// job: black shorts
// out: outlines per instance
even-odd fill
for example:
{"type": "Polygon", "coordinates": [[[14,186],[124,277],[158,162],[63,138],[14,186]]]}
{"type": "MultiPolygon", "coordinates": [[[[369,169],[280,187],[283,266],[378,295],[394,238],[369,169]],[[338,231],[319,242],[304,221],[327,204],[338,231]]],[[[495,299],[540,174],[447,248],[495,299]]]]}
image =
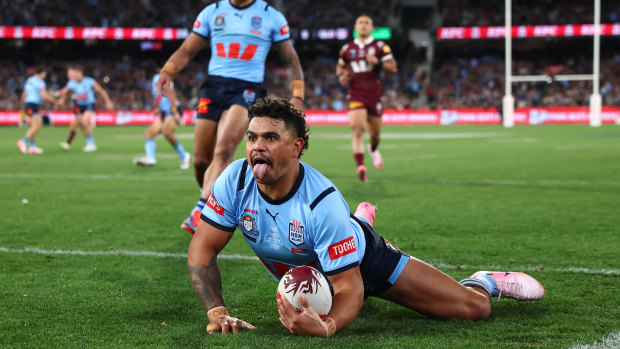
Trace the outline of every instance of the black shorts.
{"type": "Polygon", "coordinates": [[[209,76],[201,86],[199,92],[199,102],[197,108],[197,118],[218,121],[224,111],[229,109],[233,105],[239,105],[248,108],[255,103],[256,99],[261,98],[266,96],[266,89],[259,83],[254,83],[232,78],[227,78],[219,76],[209,76]]]}
{"type": "Polygon", "coordinates": [[[25,109],[24,111],[26,115],[30,117],[33,116],[38,115],[39,111],[39,105],[35,103],[25,103],[25,109]]]}
{"type": "MultiPolygon", "coordinates": [[[[160,112],[160,117],[161,121],[165,121],[165,118],[168,117],[173,117],[174,119],[174,113],[170,110],[166,111],[164,111],[160,112]]],[[[180,115],[182,119],[183,117],[183,110],[181,107],[177,107],[178,108],[178,112],[180,115]]]]}
{"type": "Polygon", "coordinates": [[[95,104],[86,104],[84,105],[76,103],[74,105],[74,113],[77,114],[82,114],[86,111],[89,110],[94,111],[95,109],[95,104]]]}
{"type": "Polygon", "coordinates": [[[364,298],[381,294],[391,287],[404,268],[404,263],[409,260],[410,256],[389,243],[380,235],[366,222],[352,215],[350,216],[360,225],[364,233],[366,240],[366,246],[363,259],[360,265],[360,271],[364,285],[364,298]]]}

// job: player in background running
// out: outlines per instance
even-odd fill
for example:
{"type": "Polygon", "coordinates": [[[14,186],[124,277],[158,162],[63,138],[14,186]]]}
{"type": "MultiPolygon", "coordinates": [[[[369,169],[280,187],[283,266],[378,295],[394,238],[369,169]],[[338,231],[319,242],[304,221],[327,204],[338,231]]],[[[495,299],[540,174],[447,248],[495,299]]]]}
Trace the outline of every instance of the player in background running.
{"type": "Polygon", "coordinates": [[[160,69],[153,60],[149,60],[144,63],[144,68],[145,76],[148,82],[149,89],[154,99],[154,113],[156,118],[145,132],[145,156],[134,159],[134,164],[142,166],[154,166],[156,163],[156,144],[155,137],[162,132],[164,136],[176,151],[180,160],[180,169],[185,170],[189,169],[191,155],[186,151],[181,143],[175,136],[175,130],[182,120],[182,111],[180,108],[180,101],[178,100],[172,84],[163,86],[164,91],[164,95],[158,97],[156,83],[159,78],[159,73],[160,69]]]}
{"type": "Polygon", "coordinates": [[[367,124],[369,130],[370,140],[368,147],[368,151],[371,156],[374,166],[379,169],[383,168],[384,163],[378,148],[380,140],[382,105],[381,101],[382,87],[380,76],[381,71],[391,74],[397,73],[397,63],[392,54],[390,47],[382,41],[374,39],[371,34],[374,27],[372,19],[367,15],[362,15],[356,18],[355,27],[357,38],[343,46],[340,51],[336,71],[340,85],[349,85],[348,98],[348,113],[353,134],[352,149],[355,162],[357,167],[356,172],[361,181],[367,181],[367,169],[364,164],[364,156],[365,150],[363,137],[367,124]]]}

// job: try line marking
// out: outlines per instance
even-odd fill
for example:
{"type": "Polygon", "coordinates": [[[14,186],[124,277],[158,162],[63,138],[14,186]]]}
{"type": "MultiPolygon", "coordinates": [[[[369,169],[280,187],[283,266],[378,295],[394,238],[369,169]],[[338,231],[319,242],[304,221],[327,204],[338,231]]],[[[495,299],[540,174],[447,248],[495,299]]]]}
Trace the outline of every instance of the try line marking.
{"type": "MultiPolygon", "coordinates": [[[[187,258],[187,253],[162,252],[146,251],[114,250],[100,251],[64,250],[57,249],[55,250],[49,250],[32,247],[28,247],[19,249],[4,247],[0,247],[0,252],[18,254],[30,253],[52,255],[80,255],[84,256],[113,255],[140,256],[162,258],[187,258]]],[[[545,268],[541,270],[537,267],[509,267],[497,265],[485,265],[481,266],[467,265],[456,265],[439,262],[437,263],[430,263],[441,269],[468,269],[491,270],[511,270],[530,271],[567,272],[585,274],[620,275],[620,270],[610,269],[594,269],[573,267],[559,268],[545,268]]],[[[236,254],[220,254],[217,258],[239,260],[260,260],[255,256],[247,256],[236,254]]]]}
{"type": "Polygon", "coordinates": [[[620,348],[620,332],[616,333],[613,333],[604,338],[597,342],[592,344],[579,344],[572,347],[569,349],[597,349],[616,348],[620,348]]]}

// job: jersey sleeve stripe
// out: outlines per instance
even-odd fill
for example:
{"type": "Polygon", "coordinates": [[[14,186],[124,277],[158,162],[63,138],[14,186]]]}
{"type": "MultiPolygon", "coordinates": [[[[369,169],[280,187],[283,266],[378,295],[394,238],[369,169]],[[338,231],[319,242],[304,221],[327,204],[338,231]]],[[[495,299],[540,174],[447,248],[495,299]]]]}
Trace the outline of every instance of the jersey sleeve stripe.
{"type": "Polygon", "coordinates": [[[244,160],[238,182],[237,190],[240,191],[244,189],[245,183],[245,176],[247,171],[248,163],[247,159],[245,160],[244,160]]]}
{"type": "Polygon", "coordinates": [[[277,41],[273,41],[273,44],[277,44],[285,41],[290,39],[291,38],[287,38],[277,41]]]}
{"type": "Polygon", "coordinates": [[[231,227],[228,227],[220,224],[212,220],[203,214],[201,214],[201,219],[212,226],[218,229],[229,232],[234,232],[236,228],[235,226],[231,227]]]}
{"type": "Polygon", "coordinates": [[[343,267],[330,271],[325,271],[325,274],[329,276],[337,274],[353,268],[360,265],[359,264],[358,262],[353,262],[355,263],[352,263],[343,267]]]}
{"type": "Polygon", "coordinates": [[[384,62],[390,59],[393,59],[393,55],[391,53],[387,55],[386,55],[380,59],[382,60],[380,61],[384,62]]]}
{"type": "Polygon", "coordinates": [[[208,36],[205,36],[193,30],[192,29],[192,33],[196,34],[197,35],[206,40],[208,40],[208,36]]]}
{"type": "Polygon", "coordinates": [[[314,209],[318,204],[321,200],[322,200],[328,195],[333,192],[335,192],[335,188],[334,187],[330,187],[324,191],[312,202],[310,206],[310,210],[314,210],[314,209]]]}

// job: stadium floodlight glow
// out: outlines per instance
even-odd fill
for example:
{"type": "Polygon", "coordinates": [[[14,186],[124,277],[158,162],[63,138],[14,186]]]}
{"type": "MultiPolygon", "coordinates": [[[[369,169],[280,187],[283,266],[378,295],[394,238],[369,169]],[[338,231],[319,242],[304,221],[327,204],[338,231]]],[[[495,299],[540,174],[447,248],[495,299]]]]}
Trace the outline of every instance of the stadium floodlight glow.
{"type": "MultiPolygon", "coordinates": [[[[387,40],[391,39],[391,29],[388,27],[376,27],[371,33],[371,35],[374,39],[379,40],[387,40]]],[[[357,33],[355,29],[353,32],[353,38],[357,38],[357,33]]]]}

